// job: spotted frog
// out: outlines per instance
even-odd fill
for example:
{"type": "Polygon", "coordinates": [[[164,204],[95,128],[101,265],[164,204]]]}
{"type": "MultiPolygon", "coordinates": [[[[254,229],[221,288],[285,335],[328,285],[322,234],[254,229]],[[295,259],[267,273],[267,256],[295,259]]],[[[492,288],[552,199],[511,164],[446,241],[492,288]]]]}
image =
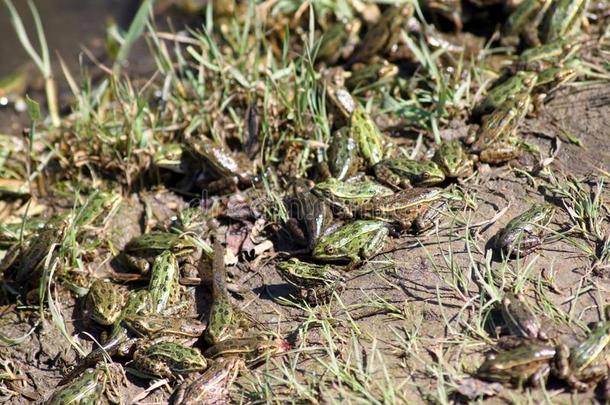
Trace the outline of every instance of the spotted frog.
{"type": "Polygon", "coordinates": [[[353,265],[376,254],[382,247],[389,232],[388,224],[382,221],[366,220],[357,220],[340,227],[332,233],[323,236],[318,242],[313,250],[312,256],[316,259],[328,261],[349,261],[353,265]]]}

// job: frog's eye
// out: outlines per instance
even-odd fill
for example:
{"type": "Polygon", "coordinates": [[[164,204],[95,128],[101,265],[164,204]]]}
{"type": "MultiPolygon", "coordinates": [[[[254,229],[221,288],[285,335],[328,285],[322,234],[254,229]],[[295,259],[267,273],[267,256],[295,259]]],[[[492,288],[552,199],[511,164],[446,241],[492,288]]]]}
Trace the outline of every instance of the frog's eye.
{"type": "Polygon", "coordinates": [[[332,246],[327,246],[325,249],[326,253],[330,254],[334,254],[335,252],[335,248],[332,246]]]}

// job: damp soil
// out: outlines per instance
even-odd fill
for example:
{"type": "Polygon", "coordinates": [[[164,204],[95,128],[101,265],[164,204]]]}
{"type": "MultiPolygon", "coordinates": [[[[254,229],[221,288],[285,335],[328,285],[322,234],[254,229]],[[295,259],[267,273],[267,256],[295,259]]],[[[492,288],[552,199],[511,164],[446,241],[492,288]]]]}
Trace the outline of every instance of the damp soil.
{"type": "MultiPolygon", "coordinates": [[[[464,190],[477,191],[476,210],[465,212],[473,224],[486,224],[468,231],[474,242],[468,248],[464,240],[455,236],[466,232],[460,224],[441,223],[438,232],[418,237],[406,236],[386,244],[385,251],[349,273],[347,287],[340,297],[340,302],[331,302],[331,311],[340,319],[344,309],[366,301],[382,299],[409,314],[407,320],[370,308],[352,311],[352,329],[356,324],[364,351],[374,346],[384,354],[385,363],[396,381],[405,380],[404,395],[414,403],[427,402],[439,383],[427,368],[427,363],[443,362],[452,365],[454,376],[464,375],[463,370],[473,369],[482,359],[488,349],[480,344],[466,348],[451,343],[451,337],[476,315],[476,307],[467,305],[467,299],[480,293],[480,275],[471,265],[472,261],[483,264],[486,250],[495,233],[513,217],[527,209],[531,203],[544,201],[544,194],[531,179],[508,167],[489,168],[477,184],[463,183],[464,190]],[[449,285],[453,276],[446,266],[449,255],[465,281],[461,293],[449,285]],[[406,337],[406,332],[417,332],[418,339],[411,354],[403,351],[396,343],[398,336],[406,337]]],[[[609,170],[610,158],[607,139],[610,131],[610,87],[605,86],[564,89],[526,124],[523,134],[527,142],[539,147],[539,156],[527,154],[513,166],[532,171],[539,160],[549,156],[557,149],[556,133],[560,127],[580,138],[581,146],[563,142],[550,166],[579,175],[609,170]]],[[[519,268],[546,283],[547,298],[582,324],[599,320],[598,308],[606,304],[610,295],[610,274],[588,274],[589,260],[583,252],[567,242],[551,242],[521,260],[519,268]]],[[[78,354],[53,326],[48,315],[21,344],[3,348],[2,358],[10,360],[14,369],[21,370],[22,380],[8,382],[7,386],[20,394],[11,398],[8,403],[28,403],[41,400],[50,394],[67,368],[77,360],[78,354]]],[[[290,296],[291,291],[269,263],[247,271],[233,268],[234,278],[246,292],[234,302],[251,318],[266,327],[286,334],[294,331],[303,315],[301,310],[280,304],[278,298],[290,296]]],[[[118,250],[132,237],[142,232],[143,200],[148,198],[160,223],[185,206],[184,199],[164,189],[139,197],[127,199],[109,233],[118,250]]],[[[87,350],[94,346],[91,338],[84,333],[81,304],[66,291],[59,288],[57,299],[68,327],[68,333],[87,350]]],[[[24,335],[39,319],[38,314],[7,307],[3,309],[2,330],[5,335],[14,337],[24,335]]],[[[569,394],[558,384],[547,392],[556,403],[595,403],[597,393],[569,394]]],[[[504,388],[489,403],[516,403],[527,400],[519,390],[504,388]]],[[[114,272],[112,257],[98,257],[90,263],[99,275],[114,272]]],[[[124,393],[126,400],[146,389],[147,381],[130,376],[130,386],[124,393]]],[[[146,401],[165,400],[171,393],[166,387],[154,392],[146,401]]],[[[566,213],[559,213],[550,226],[558,230],[567,225],[566,213]]],[[[305,338],[315,345],[318,334],[314,327],[305,338]]],[[[309,361],[296,366],[304,373],[315,365],[309,361]]],[[[240,398],[240,385],[239,381],[233,387],[235,399],[240,398]]],[[[198,287],[201,298],[209,296],[206,287],[198,287]]],[[[491,269],[500,272],[500,263],[492,260],[491,269]]],[[[543,400],[541,391],[531,391],[537,400],[543,400]]],[[[569,333],[571,328],[559,325],[559,332],[569,333]]],[[[347,332],[350,324],[342,323],[347,332]]]]}
{"type": "MultiPolygon", "coordinates": [[[[473,223],[483,225],[467,230],[460,224],[441,222],[438,231],[418,237],[408,236],[392,239],[385,247],[385,251],[347,274],[348,282],[339,299],[330,303],[330,311],[340,319],[345,334],[357,329],[365,353],[374,347],[383,353],[385,363],[395,380],[404,382],[404,392],[410,403],[428,403],[438,386],[438,377],[430,372],[429,364],[446,364],[448,374],[456,383],[481,361],[488,348],[482,345],[465,346],[452,344],[452,336],[464,332],[465,326],[476,315],[477,307],[467,299],[481,293],[480,274],[471,266],[472,262],[485,263],[486,250],[494,235],[514,216],[524,211],[534,202],[544,202],[545,196],[536,180],[520,173],[535,170],[540,161],[554,155],[550,168],[580,176],[610,171],[610,86],[567,87],[553,96],[535,116],[527,120],[522,133],[526,142],[538,147],[539,153],[528,153],[510,166],[492,167],[485,171],[477,183],[461,184],[465,191],[476,191],[476,210],[463,212],[473,223]],[[369,300],[382,300],[403,310],[408,316],[400,319],[380,309],[363,308],[351,312],[352,319],[346,323],[344,309],[369,300]],[[409,332],[418,336],[409,353],[396,344],[397,338],[408,339],[409,332]],[[582,141],[580,146],[564,141],[558,142],[558,132],[567,131],[582,141]],[[460,293],[450,285],[458,272],[464,281],[460,293]],[[452,273],[446,268],[449,255],[457,269],[452,273]],[[468,232],[474,243],[467,246],[462,236],[468,232]]],[[[53,324],[48,312],[40,323],[38,313],[4,306],[0,320],[2,333],[11,337],[22,336],[39,324],[21,344],[3,347],[1,357],[5,361],[9,360],[13,370],[20,370],[20,379],[4,383],[14,393],[5,403],[20,404],[42,401],[49,396],[65,372],[80,356],[53,324]]],[[[592,274],[588,272],[590,260],[582,251],[564,241],[546,243],[533,254],[521,259],[519,268],[544,283],[548,299],[582,324],[600,320],[598,309],[610,302],[610,273],[592,274]]],[[[278,298],[289,297],[291,290],[276,273],[272,262],[261,261],[255,269],[232,268],[234,280],[245,293],[235,296],[235,304],[260,325],[285,334],[294,333],[304,314],[297,308],[279,304],[278,298]]],[[[109,231],[115,248],[119,250],[133,237],[143,232],[144,199],[148,198],[160,223],[186,206],[185,200],[166,189],[152,191],[149,195],[127,198],[109,231]]],[[[91,336],[85,333],[82,303],[60,287],[56,299],[68,327],[67,333],[87,351],[94,346],[91,336]]],[[[558,384],[548,388],[547,394],[554,403],[597,403],[599,392],[568,393],[558,384]]],[[[25,123],[24,117],[14,113],[3,113],[0,117],[1,132],[18,134],[25,123]]],[[[522,403],[529,400],[521,390],[504,388],[487,403],[522,403]]],[[[96,257],[88,264],[98,276],[116,272],[112,256],[96,257]]],[[[127,402],[147,388],[149,382],[129,375],[129,384],[123,395],[127,402]]],[[[172,392],[165,385],[144,399],[147,404],[167,400],[172,392]]],[[[243,377],[233,386],[231,394],[236,401],[242,400],[242,389],[248,386],[248,377],[243,377]]],[[[550,226],[558,231],[569,222],[564,211],[559,211],[550,226]]],[[[317,366],[311,360],[297,364],[297,374],[305,375],[317,366]]],[[[202,300],[210,296],[207,286],[196,287],[195,296],[202,300]]],[[[306,336],[308,343],[315,345],[320,333],[313,327],[306,336]]],[[[534,402],[545,398],[540,390],[533,390],[534,402]]],[[[492,271],[500,271],[500,262],[491,260],[492,271]]],[[[572,329],[561,324],[558,331],[568,333],[572,329]]],[[[337,348],[347,347],[350,342],[337,342],[337,348]]],[[[604,195],[610,198],[607,186],[604,195]]]]}

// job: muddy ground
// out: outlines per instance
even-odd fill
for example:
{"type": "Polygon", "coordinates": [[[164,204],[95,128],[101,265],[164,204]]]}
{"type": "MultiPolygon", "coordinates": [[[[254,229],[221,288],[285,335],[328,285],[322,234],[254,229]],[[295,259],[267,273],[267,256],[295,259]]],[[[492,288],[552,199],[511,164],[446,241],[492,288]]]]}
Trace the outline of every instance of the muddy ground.
{"type": "MultiPolygon", "coordinates": [[[[336,317],[336,333],[346,338],[335,342],[336,356],[353,356],[358,353],[373,382],[369,386],[380,402],[439,403],[443,390],[454,390],[482,360],[489,347],[473,337],[474,332],[467,327],[480,313],[481,280],[490,275],[484,274],[485,252],[493,235],[514,216],[528,208],[530,203],[543,201],[546,195],[539,179],[525,176],[520,171],[504,166],[486,170],[474,181],[459,185],[469,194],[476,195],[476,210],[454,207],[455,219],[444,217],[437,229],[423,236],[392,239],[382,253],[348,274],[349,282],[339,300],[310,311],[308,323],[303,322],[304,310],[280,304],[278,299],[289,297],[291,290],[275,272],[272,260],[249,272],[233,269],[236,282],[247,290],[236,302],[253,320],[283,335],[296,337],[296,346],[310,355],[291,354],[240,378],[232,388],[231,395],[236,402],[261,400],[265,395],[252,389],[254,375],[282,375],[279,364],[294,365],[297,375],[305,381],[319,378],[334,381],[315,360],[315,349],[329,344],[311,317],[336,317]],[[402,398],[383,397],[389,384],[402,398]],[[355,336],[361,346],[355,352],[349,335],[355,336]],[[461,218],[472,226],[468,230],[456,218],[461,218]],[[453,261],[453,272],[448,265],[450,255],[453,261]],[[389,375],[381,372],[383,363],[389,375]],[[472,243],[464,242],[468,233],[472,243]]],[[[556,133],[560,127],[582,140],[582,146],[563,142],[550,166],[554,171],[583,176],[610,170],[610,87],[606,86],[568,87],[555,95],[537,116],[528,120],[523,133],[527,142],[539,146],[540,155],[526,154],[511,166],[531,173],[542,159],[550,157],[557,149],[556,133]]],[[[528,271],[525,291],[530,299],[541,299],[539,292],[568,315],[569,321],[556,325],[560,333],[584,333],[578,327],[601,318],[598,308],[610,303],[610,272],[589,272],[591,263],[587,255],[564,239],[544,244],[537,252],[509,265],[512,270],[503,272],[500,260],[491,260],[491,275],[508,283],[518,274],[528,271]]],[[[8,403],[19,404],[42,400],[50,394],[66,369],[79,357],[51,322],[48,313],[46,318],[23,343],[3,348],[1,357],[22,379],[5,383],[15,396],[4,394],[8,403]]],[[[599,403],[601,392],[567,393],[563,384],[551,382],[545,391],[501,388],[495,397],[487,398],[486,403],[524,403],[528,401],[559,403],[599,403]]],[[[57,298],[71,334],[87,351],[94,345],[84,332],[80,305],[67,291],[59,289],[57,298]]],[[[2,333],[13,337],[24,335],[37,321],[37,314],[14,310],[11,306],[2,308],[2,333]]],[[[120,231],[114,236],[123,243],[141,230],[143,208],[135,195],[121,211],[120,231]]],[[[317,387],[320,402],[341,402],[354,397],[354,388],[328,383],[317,387]]],[[[309,402],[313,400],[276,380],[272,395],[279,401],[309,402]]],[[[167,190],[156,190],[150,198],[158,197],[168,216],[185,203],[182,198],[163,196],[167,190]]],[[[150,383],[130,376],[125,398],[128,403],[150,383]]],[[[111,257],[99,257],[87,265],[96,267],[96,275],[113,270],[111,257]]],[[[156,390],[140,403],[155,403],[166,400],[171,391],[167,385],[156,390]]],[[[569,221],[565,211],[559,210],[551,225],[554,230],[563,230],[569,221]]],[[[199,286],[195,294],[205,299],[209,292],[199,286]]],[[[448,395],[453,400],[466,400],[456,395],[448,395]]],[[[604,196],[610,197],[605,185],[604,196]]],[[[547,201],[558,203],[547,195],[547,201]]]]}

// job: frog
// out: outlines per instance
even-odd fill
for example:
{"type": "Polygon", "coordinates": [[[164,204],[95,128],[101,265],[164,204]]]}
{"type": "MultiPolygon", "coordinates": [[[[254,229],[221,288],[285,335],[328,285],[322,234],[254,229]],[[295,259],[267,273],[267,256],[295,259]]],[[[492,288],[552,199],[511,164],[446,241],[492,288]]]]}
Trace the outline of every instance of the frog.
{"type": "Polygon", "coordinates": [[[133,314],[148,313],[152,307],[151,302],[150,294],[147,289],[133,290],[128,295],[126,302],[121,311],[121,313],[112,326],[109,337],[105,339],[102,345],[94,349],[81,360],[60,380],[59,385],[64,385],[72,381],[85,370],[94,366],[109,356],[111,357],[117,355],[125,356],[130,352],[136,340],[129,336],[129,330],[123,322],[125,318],[133,314]]]}
{"type": "Polygon", "coordinates": [[[350,136],[350,132],[348,127],[342,127],[334,133],[330,141],[327,153],[327,162],[329,171],[331,176],[339,180],[345,180],[355,175],[358,171],[363,161],[360,156],[357,142],[350,136]]]}
{"type": "Polygon", "coordinates": [[[123,295],[115,285],[108,280],[97,279],[92,282],[86,297],[85,303],[87,312],[92,319],[99,324],[107,326],[112,324],[117,320],[121,313],[124,303],[124,299],[123,295]]]}
{"type": "Polygon", "coordinates": [[[345,79],[345,86],[349,89],[355,91],[359,91],[389,87],[398,75],[400,71],[399,67],[386,59],[381,59],[377,60],[373,60],[365,65],[358,64],[353,67],[350,76],[345,79]]]}
{"type": "Polygon", "coordinates": [[[585,13],[588,4],[588,0],[555,0],[551,5],[545,14],[540,27],[540,39],[542,43],[547,44],[574,34],[579,31],[580,25],[585,13]]]}
{"type": "Polygon", "coordinates": [[[610,320],[597,323],[586,338],[574,346],[570,348],[565,344],[561,343],[557,346],[557,355],[554,362],[552,370],[553,374],[558,378],[568,383],[570,387],[579,391],[585,391],[599,382],[608,372],[607,365],[603,355],[606,349],[610,344],[610,320]]]}
{"type": "Polygon", "coordinates": [[[186,168],[181,159],[185,149],[184,144],[177,142],[170,142],[158,146],[154,151],[153,158],[154,165],[159,168],[183,175],[187,173],[186,168]]]}
{"type": "Polygon", "coordinates": [[[56,390],[47,401],[45,405],[86,404],[93,404],[104,403],[104,399],[107,398],[113,403],[118,403],[120,398],[120,394],[116,391],[116,387],[120,381],[125,379],[124,371],[120,365],[115,363],[103,364],[94,369],[85,370],[79,377],[70,383],[56,390]]]}
{"type": "Polygon", "coordinates": [[[460,141],[456,139],[443,142],[436,150],[432,160],[440,167],[446,178],[463,178],[471,176],[473,174],[474,162],[468,154],[460,141]]]}
{"type": "Polygon", "coordinates": [[[353,138],[357,140],[361,156],[367,162],[369,167],[373,166],[379,162],[382,158],[384,153],[383,138],[382,134],[368,113],[361,107],[357,107],[351,115],[350,124],[350,128],[353,138]]]}
{"type": "MultiPolygon", "coordinates": [[[[32,237],[33,234],[39,232],[44,226],[47,221],[47,219],[37,216],[33,217],[25,218],[20,221],[0,224],[0,249],[8,251],[5,253],[8,254],[10,249],[18,246],[17,242],[20,240],[27,240],[32,237]]],[[[15,251],[17,257],[19,253],[18,247],[15,251]]],[[[5,263],[2,259],[0,262],[0,266],[5,263]]],[[[6,263],[12,264],[12,261],[7,260],[6,263]]]]}
{"type": "Polygon", "coordinates": [[[543,18],[549,7],[554,0],[523,0],[513,11],[506,20],[502,28],[502,34],[505,39],[511,38],[517,35],[521,35],[527,44],[531,46],[536,46],[540,45],[540,41],[538,32],[538,28],[543,18]]]}
{"type": "Polygon", "coordinates": [[[380,161],[384,154],[384,139],[383,135],[370,115],[353,97],[345,87],[336,85],[330,82],[326,84],[327,94],[332,103],[340,113],[347,120],[349,131],[349,136],[356,141],[360,155],[367,167],[371,167],[380,161]]]}
{"type": "Polygon", "coordinates": [[[330,224],[332,220],[332,213],[330,208],[325,201],[309,191],[296,193],[295,197],[286,198],[285,201],[290,217],[288,221],[287,226],[293,236],[301,245],[306,246],[310,250],[330,224]],[[304,228],[305,233],[301,232],[304,228]]]}
{"type": "Polygon", "coordinates": [[[393,190],[376,182],[366,179],[350,182],[344,182],[331,178],[323,182],[317,183],[312,190],[313,193],[326,201],[337,215],[342,218],[349,219],[353,218],[353,210],[358,208],[359,205],[374,197],[393,195],[393,190]]]}
{"type": "MultiPolygon", "coordinates": [[[[542,99],[560,87],[574,80],[578,74],[578,60],[569,60],[565,64],[547,68],[539,73],[537,83],[534,89],[539,95],[542,95],[542,99]]],[[[534,100],[535,102],[534,107],[539,110],[540,108],[540,98],[534,100]]]]}
{"type": "Polygon", "coordinates": [[[227,339],[208,348],[204,353],[205,357],[212,360],[216,360],[220,358],[225,358],[238,356],[244,359],[247,366],[252,367],[257,365],[265,358],[285,353],[291,346],[285,339],[274,337],[266,333],[258,333],[251,336],[227,339]]]}
{"type": "Polygon", "coordinates": [[[391,187],[397,190],[411,188],[415,186],[431,186],[442,182],[446,179],[442,170],[435,162],[427,160],[422,161],[410,159],[405,157],[398,157],[400,158],[385,159],[376,164],[373,168],[376,179],[382,183],[391,187]]]}
{"type": "Polygon", "coordinates": [[[207,137],[201,136],[199,137],[191,137],[186,142],[186,149],[189,154],[194,157],[197,164],[189,171],[194,171],[196,179],[195,184],[209,191],[220,191],[227,192],[232,191],[236,188],[250,187],[258,180],[249,158],[244,153],[234,153],[230,151],[224,145],[220,145],[207,137]],[[220,187],[224,185],[233,186],[223,190],[220,187]]]}
{"type": "Polygon", "coordinates": [[[511,336],[519,338],[536,339],[545,341],[549,339],[547,332],[543,328],[540,322],[529,306],[526,302],[525,297],[521,294],[515,294],[511,292],[507,292],[501,300],[499,304],[500,310],[504,321],[511,336]]]}
{"type": "Polygon", "coordinates": [[[281,277],[300,291],[300,298],[311,305],[315,305],[329,302],[335,292],[340,295],[345,286],[345,280],[341,272],[332,266],[307,263],[295,258],[278,263],[276,267],[281,277]]]}
{"type": "Polygon", "coordinates": [[[215,344],[225,339],[241,335],[247,323],[243,315],[233,305],[227,289],[227,279],[226,270],[224,262],[224,247],[220,241],[220,237],[217,236],[214,245],[212,288],[212,302],[208,319],[208,326],[204,334],[204,340],[211,345],[215,344]]]}
{"type": "Polygon", "coordinates": [[[208,348],[204,353],[208,363],[208,367],[202,375],[189,379],[179,386],[175,393],[175,403],[186,404],[198,404],[203,401],[207,402],[224,401],[226,397],[226,389],[234,380],[242,369],[256,366],[263,360],[269,357],[284,353],[290,348],[290,344],[281,338],[275,338],[264,333],[251,336],[224,340],[208,348]]]}
{"type": "Polygon", "coordinates": [[[152,313],[162,313],[170,304],[178,301],[179,297],[179,278],[180,272],[176,256],[169,250],[165,250],[155,258],[151,271],[148,289],[150,293],[152,309],[152,313]]]}
{"type": "Polygon", "coordinates": [[[520,140],[516,134],[519,127],[532,105],[532,99],[530,95],[531,88],[529,88],[514,96],[507,98],[503,104],[491,114],[484,117],[481,126],[476,133],[475,140],[470,149],[472,153],[476,154],[481,162],[491,164],[502,164],[516,158],[520,155],[520,140]]]}
{"type": "Polygon", "coordinates": [[[174,337],[195,338],[201,336],[207,327],[207,323],[199,321],[195,319],[149,314],[130,314],[124,317],[124,323],[128,328],[141,337],[148,337],[154,339],[164,335],[170,335],[174,337]]]}
{"type": "Polygon", "coordinates": [[[363,39],[356,47],[347,62],[347,66],[351,66],[359,62],[368,62],[373,56],[385,54],[391,50],[398,40],[402,30],[399,28],[413,15],[414,7],[411,3],[406,3],[399,6],[391,7],[385,10],[376,23],[368,29],[363,39]]]}
{"type": "Polygon", "coordinates": [[[322,61],[328,64],[334,65],[340,59],[347,59],[353,51],[362,24],[358,18],[348,22],[342,21],[338,21],[323,33],[319,41],[319,45],[315,57],[316,62],[322,61]]]}
{"type": "Polygon", "coordinates": [[[205,370],[207,367],[207,361],[200,351],[197,349],[185,346],[179,343],[168,341],[162,341],[149,344],[142,344],[136,349],[133,355],[133,363],[136,368],[143,373],[157,377],[168,378],[173,378],[175,374],[181,375],[205,370]]]}
{"type": "Polygon", "coordinates": [[[83,229],[94,227],[102,216],[102,214],[114,211],[122,199],[120,194],[100,191],[95,191],[89,195],[85,203],[80,207],[75,216],[74,221],[74,227],[81,233],[83,229]]]}
{"type": "Polygon", "coordinates": [[[17,283],[21,285],[29,285],[36,282],[39,279],[40,269],[44,260],[63,238],[68,225],[72,220],[72,215],[51,217],[38,232],[32,233],[29,237],[22,241],[18,241],[11,246],[0,263],[0,274],[4,273],[6,279],[12,279],[17,283]]]}
{"type": "Polygon", "coordinates": [[[382,247],[389,232],[388,224],[382,221],[366,220],[357,220],[343,225],[332,233],[325,235],[319,239],[313,250],[312,254],[312,258],[324,261],[349,261],[351,266],[355,265],[377,253],[382,247]]]}
{"type": "Polygon", "coordinates": [[[589,0],[524,0],[509,16],[503,28],[503,33],[506,38],[517,34],[521,34],[528,45],[533,46],[538,46],[542,44],[547,44],[574,34],[578,32],[589,0]]]}
{"type": "Polygon", "coordinates": [[[495,244],[496,248],[505,253],[510,257],[525,256],[532,252],[542,244],[546,226],[550,223],[555,211],[555,207],[547,203],[533,205],[527,210],[511,220],[508,224],[497,233],[495,237],[495,244]]]}
{"type": "Polygon", "coordinates": [[[120,257],[123,263],[142,274],[148,274],[156,257],[166,250],[170,250],[179,257],[183,257],[189,254],[195,250],[196,246],[193,240],[183,235],[170,232],[164,232],[156,231],[143,234],[132,239],[126,244],[120,257]]]}
{"type": "Polygon", "coordinates": [[[521,72],[522,75],[538,73],[549,68],[563,65],[564,62],[572,58],[573,55],[581,49],[582,43],[578,36],[569,36],[565,38],[555,40],[546,44],[524,50],[519,56],[515,64],[516,69],[521,72]]]}
{"type": "Polygon", "coordinates": [[[208,361],[209,365],[203,374],[199,375],[195,378],[185,380],[176,390],[174,396],[174,403],[184,405],[197,405],[205,402],[212,403],[224,403],[227,399],[227,387],[231,385],[245,366],[243,359],[236,356],[226,358],[221,361],[208,361]]]}
{"type": "Polygon", "coordinates": [[[493,381],[514,385],[521,386],[528,383],[535,387],[544,384],[551,370],[551,362],[554,358],[556,354],[556,350],[554,346],[534,341],[530,341],[518,347],[489,356],[486,359],[476,372],[477,377],[484,380],[493,381]]]}
{"type": "Polygon", "coordinates": [[[472,113],[472,117],[476,119],[493,112],[506,102],[508,98],[520,93],[525,89],[532,89],[536,83],[537,79],[537,73],[532,71],[518,71],[499,80],[487,93],[485,97],[474,106],[472,113]]]}
{"type": "Polygon", "coordinates": [[[416,233],[428,229],[431,225],[426,221],[433,221],[435,217],[430,217],[425,215],[429,209],[436,209],[440,207],[437,203],[443,203],[444,199],[440,189],[436,188],[415,188],[411,189],[403,190],[392,195],[375,197],[366,203],[360,205],[356,215],[361,218],[387,222],[401,230],[407,231],[413,229],[416,233]]]}

